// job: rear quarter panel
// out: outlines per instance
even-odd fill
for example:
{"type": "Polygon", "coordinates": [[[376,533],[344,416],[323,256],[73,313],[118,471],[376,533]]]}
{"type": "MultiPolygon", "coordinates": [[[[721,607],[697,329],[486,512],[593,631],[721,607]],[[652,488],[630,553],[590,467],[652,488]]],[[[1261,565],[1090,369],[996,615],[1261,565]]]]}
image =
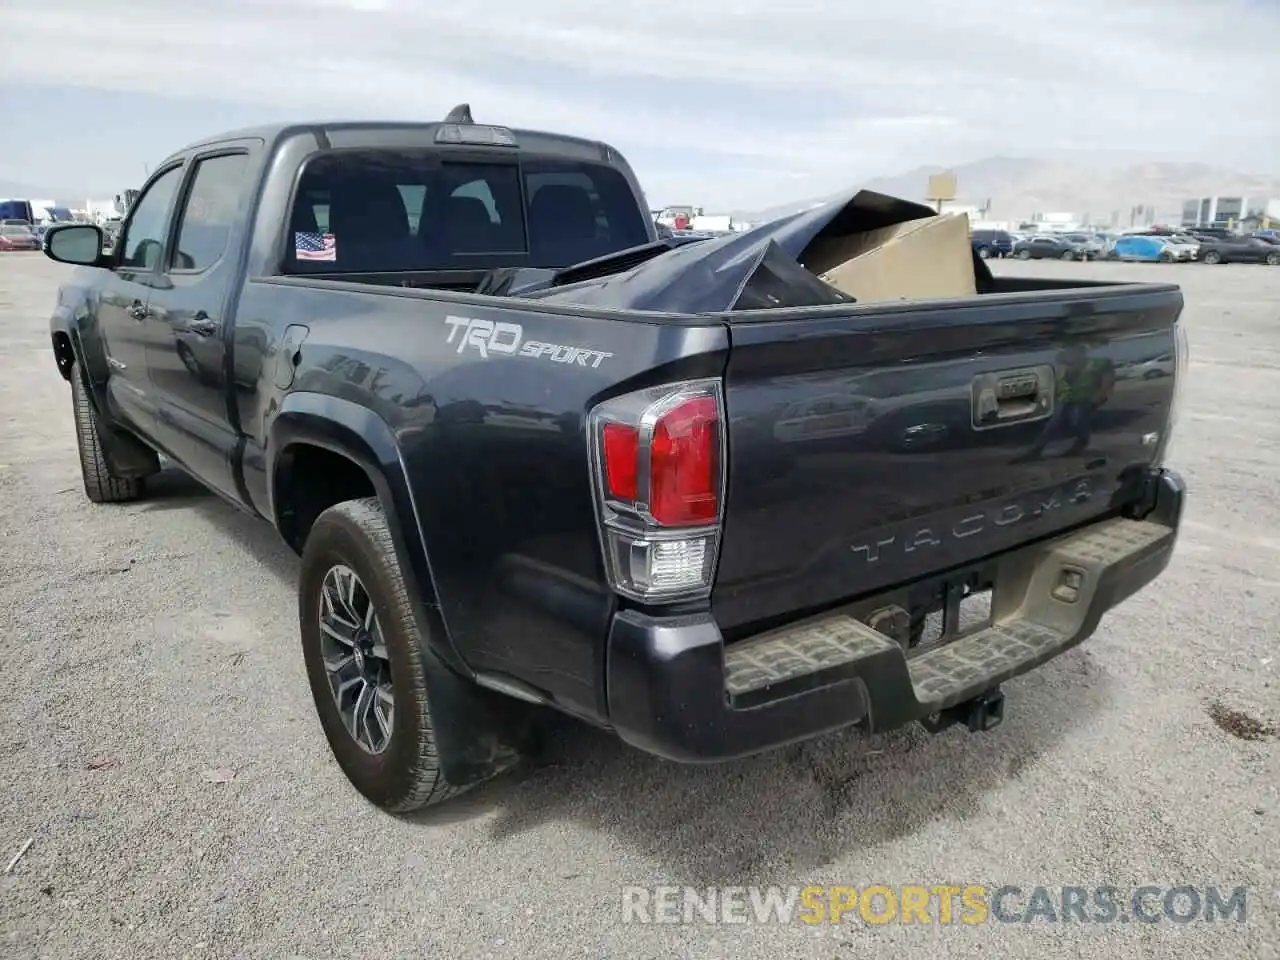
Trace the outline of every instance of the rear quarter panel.
{"type": "MultiPolygon", "coordinates": [[[[345,284],[307,284],[291,280],[249,283],[237,319],[238,334],[271,340],[293,322],[310,328],[291,390],[345,398],[372,411],[394,434],[434,580],[422,593],[437,602],[454,648],[473,669],[512,675],[550,694],[568,710],[586,716],[600,715],[604,632],[615,602],[604,581],[587,458],[584,416],[593,404],[612,395],[662,381],[721,375],[727,354],[727,334],[720,324],[644,323],[557,307],[524,309],[498,299],[435,298],[420,291],[372,290],[345,284]],[[504,354],[482,348],[483,334],[466,338],[465,320],[508,325],[498,343],[537,343],[596,352],[566,364],[544,349],[504,354]]],[[[271,425],[285,392],[268,388],[240,398],[240,414],[247,435],[246,482],[264,508],[269,474],[271,425]]],[[[271,344],[265,345],[264,380],[274,368],[271,344]]]]}

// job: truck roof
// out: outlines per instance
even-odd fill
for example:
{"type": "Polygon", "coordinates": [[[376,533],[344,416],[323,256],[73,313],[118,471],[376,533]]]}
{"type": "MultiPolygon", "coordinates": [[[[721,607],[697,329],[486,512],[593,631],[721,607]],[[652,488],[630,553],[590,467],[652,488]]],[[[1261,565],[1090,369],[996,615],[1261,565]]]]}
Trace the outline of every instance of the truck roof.
{"type": "MultiPolygon", "coordinates": [[[[281,143],[298,136],[323,136],[335,147],[355,147],[362,146],[394,148],[447,146],[450,144],[437,144],[435,137],[440,128],[447,126],[497,126],[513,134],[521,152],[549,153],[609,163],[623,162],[621,153],[607,143],[569,135],[488,124],[459,124],[435,121],[429,122],[332,120],[264,125],[223,132],[192,142],[171,153],[165,162],[187,152],[235,140],[261,139],[272,152],[281,143]]],[[[480,144],[461,144],[475,148],[480,144]]]]}

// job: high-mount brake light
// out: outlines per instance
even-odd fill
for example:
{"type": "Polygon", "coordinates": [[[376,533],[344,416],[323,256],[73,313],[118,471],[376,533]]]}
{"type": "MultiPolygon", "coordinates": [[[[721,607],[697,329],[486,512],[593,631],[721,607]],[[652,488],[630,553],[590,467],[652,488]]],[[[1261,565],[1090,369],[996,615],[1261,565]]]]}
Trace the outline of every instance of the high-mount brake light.
{"type": "Polygon", "coordinates": [[[519,146],[512,131],[504,127],[470,124],[447,123],[438,128],[435,138],[436,143],[515,147],[519,146]]]}
{"type": "Polygon", "coordinates": [[[724,404],[719,380],[702,380],[673,384],[630,393],[603,403],[592,411],[589,420],[594,489],[608,574],[612,587],[620,594],[651,603],[705,597],[710,591],[720,543],[725,475],[724,404]]]}

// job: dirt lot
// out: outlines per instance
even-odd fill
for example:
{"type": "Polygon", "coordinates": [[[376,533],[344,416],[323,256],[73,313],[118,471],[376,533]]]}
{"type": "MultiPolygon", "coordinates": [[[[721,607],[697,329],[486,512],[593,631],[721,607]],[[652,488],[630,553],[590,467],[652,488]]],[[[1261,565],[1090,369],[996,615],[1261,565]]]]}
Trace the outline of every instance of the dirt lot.
{"type": "Polygon", "coordinates": [[[1008,720],[993,734],[838,735],[746,762],[703,769],[673,767],[571,723],[559,726],[547,763],[410,822],[381,815],[357,797],[331,761],[314,716],[298,652],[293,558],[264,526],[168,473],[146,503],[94,508],[81,493],[68,389],[55,373],[45,326],[63,269],[34,254],[0,256],[0,637],[6,694],[0,702],[0,870],[31,839],[11,875],[0,875],[0,955],[6,958],[291,957],[750,958],[1153,956],[1252,958],[1280,956],[1280,744],[1270,730],[1280,706],[1280,268],[999,262],[997,273],[1176,279],[1184,285],[1194,361],[1173,457],[1192,493],[1179,553],[1161,581],[1108,616],[1090,643],[1008,686],[1008,720]],[[1248,887],[1247,922],[899,924],[781,925],[623,925],[620,887],[663,884],[921,884],[1177,886],[1248,887]]]}

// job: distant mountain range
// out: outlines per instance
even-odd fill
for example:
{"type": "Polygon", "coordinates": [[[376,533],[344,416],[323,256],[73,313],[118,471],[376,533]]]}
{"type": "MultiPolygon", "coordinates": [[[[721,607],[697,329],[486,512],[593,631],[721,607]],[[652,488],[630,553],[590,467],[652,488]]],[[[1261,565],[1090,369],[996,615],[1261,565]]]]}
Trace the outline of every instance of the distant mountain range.
{"type": "MultiPolygon", "coordinates": [[[[957,203],[980,206],[990,200],[989,219],[1016,219],[1038,213],[1069,212],[1105,220],[1116,210],[1127,226],[1130,209],[1140,205],[1154,209],[1157,222],[1180,219],[1183,201],[1213,195],[1280,199],[1280,178],[1247,174],[1198,163],[1147,162],[1115,170],[1101,170],[1059,161],[998,156],[950,168],[932,166],[917,168],[901,175],[867,180],[861,187],[909,200],[923,200],[929,176],[949,168],[957,175],[957,203]]],[[[735,215],[747,220],[767,220],[810,207],[822,201],[818,198],[735,215]]]]}
{"type": "MultiPolygon", "coordinates": [[[[1178,220],[1185,200],[1213,195],[1280,198],[1280,178],[1248,174],[1199,163],[1148,162],[1113,170],[1103,170],[1055,160],[997,156],[950,168],[957,176],[958,203],[980,206],[990,200],[989,219],[1027,218],[1034,213],[1069,212],[1105,220],[1115,211],[1127,226],[1130,209],[1140,205],[1154,208],[1156,221],[1178,220]]],[[[929,176],[948,168],[923,166],[897,176],[868,179],[861,187],[910,200],[923,200],[929,176]]],[[[51,198],[78,208],[84,202],[82,191],[69,191],[0,179],[0,197],[51,198]]],[[[819,204],[825,198],[813,198],[753,211],[734,211],[735,218],[755,221],[768,220],[819,204]]]]}

